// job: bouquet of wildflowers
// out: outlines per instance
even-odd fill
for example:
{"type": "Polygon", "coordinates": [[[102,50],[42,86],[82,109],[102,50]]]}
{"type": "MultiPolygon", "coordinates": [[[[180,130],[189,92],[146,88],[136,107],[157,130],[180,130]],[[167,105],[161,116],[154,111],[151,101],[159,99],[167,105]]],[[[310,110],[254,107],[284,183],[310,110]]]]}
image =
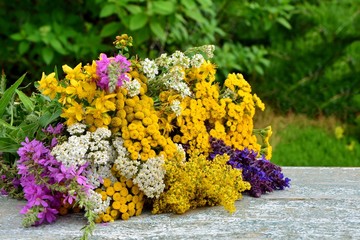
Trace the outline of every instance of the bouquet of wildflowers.
{"type": "Polygon", "coordinates": [[[269,141],[272,132],[270,127],[254,130],[253,119],[256,109],[264,110],[265,106],[257,95],[251,92],[251,87],[241,74],[229,74],[222,84],[216,78],[216,67],[211,61],[215,46],[209,45],[192,48],[184,52],[177,51],[169,55],[165,53],[155,59],[140,59],[136,56],[129,57],[126,52],[132,45],[132,38],[124,34],[117,37],[114,44],[120,52],[112,57],[101,52],[99,59],[85,65],[79,64],[73,68],[64,64],[62,68],[65,76],[60,80],[57,72],[43,75],[37,85],[41,95],[56,103],[61,113],[54,123],[44,128],[41,138],[26,138],[17,152],[19,156],[17,168],[27,205],[20,211],[25,215],[24,224],[28,226],[54,222],[58,216],[74,212],[84,211],[88,221],[84,234],[85,239],[97,223],[125,219],[141,214],[145,202],[150,206],[153,213],[171,212],[180,214],[196,207],[222,205],[230,212],[235,211],[234,202],[242,197],[242,192],[248,192],[251,196],[258,197],[267,192],[288,187],[290,180],[281,174],[281,168],[269,162],[272,150],[269,141]]]}

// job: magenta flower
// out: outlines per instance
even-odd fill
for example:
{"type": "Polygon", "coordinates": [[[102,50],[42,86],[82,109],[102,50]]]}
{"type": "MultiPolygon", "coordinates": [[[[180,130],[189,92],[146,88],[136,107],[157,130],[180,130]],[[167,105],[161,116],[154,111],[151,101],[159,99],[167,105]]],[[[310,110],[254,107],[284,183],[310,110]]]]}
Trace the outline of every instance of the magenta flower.
{"type": "MultiPolygon", "coordinates": [[[[56,138],[48,139],[48,147],[44,143],[34,139],[31,142],[27,137],[18,150],[20,158],[17,163],[18,173],[20,176],[19,184],[23,187],[24,196],[28,203],[23,208],[20,213],[28,215],[35,214],[37,219],[31,224],[39,225],[44,222],[50,223],[56,220],[58,210],[61,205],[61,200],[70,204],[77,200],[77,191],[87,192],[95,187],[90,185],[86,176],[88,173],[87,168],[89,164],[87,163],[79,167],[68,167],[54,157],[51,153],[50,148],[57,143],[56,138]],[[60,186],[59,190],[54,190],[53,185],[60,186]]],[[[0,176],[2,179],[5,176],[0,176]]]]}
{"type": "Polygon", "coordinates": [[[99,55],[101,59],[96,61],[97,67],[96,72],[100,79],[97,83],[99,87],[110,92],[113,92],[117,86],[122,86],[123,82],[129,80],[126,73],[130,71],[130,67],[131,63],[123,56],[119,54],[114,57],[109,58],[103,53],[99,55]]]}
{"type": "Polygon", "coordinates": [[[0,195],[4,195],[4,196],[8,195],[8,192],[4,189],[0,189],[0,195]]]}
{"type": "Polygon", "coordinates": [[[58,213],[58,211],[56,209],[48,207],[45,207],[37,216],[39,219],[38,224],[40,224],[44,222],[46,219],[46,222],[51,223],[55,221],[56,220],[56,216],[58,213]]]}
{"type": "Polygon", "coordinates": [[[64,126],[62,123],[58,123],[54,128],[52,125],[49,125],[46,129],[42,129],[43,132],[48,134],[55,135],[61,134],[63,130],[64,126]]]}
{"type": "Polygon", "coordinates": [[[48,207],[49,205],[49,201],[51,202],[54,198],[52,196],[48,195],[39,195],[35,197],[33,197],[33,201],[29,201],[29,204],[36,206],[40,206],[40,205],[44,207],[48,207]]]}
{"type": "Polygon", "coordinates": [[[63,202],[64,203],[69,202],[67,203],[72,204],[76,199],[76,195],[66,194],[68,195],[65,195],[63,202]]]}

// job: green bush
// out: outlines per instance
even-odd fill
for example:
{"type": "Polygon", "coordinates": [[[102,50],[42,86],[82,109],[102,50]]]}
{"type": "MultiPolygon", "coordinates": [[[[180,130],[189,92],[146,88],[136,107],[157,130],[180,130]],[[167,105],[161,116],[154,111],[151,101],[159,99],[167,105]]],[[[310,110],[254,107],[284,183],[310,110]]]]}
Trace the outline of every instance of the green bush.
{"type": "Polygon", "coordinates": [[[268,50],[270,54],[270,67],[266,69],[263,79],[259,79],[257,84],[253,83],[256,90],[263,93],[263,98],[278,110],[284,113],[291,111],[298,113],[305,113],[309,116],[314,117],[320,115],[334,115],[349,123],[355,123],[356,116],[360,110],[360,71],[360,19],[359,2],[350,0],[334,1],[299,1],[296,8],[296,12],[290,20],[292,30],[286,33],[278,32],[270,35],[271,46],[268,50]]]}
{"type": "Polygon", "coordinates": [[[41,0],[37,1],[0,1],[0,45],[0,66],[7,75],[10,83],[26,72],[28,77],[22,85],[28,84],[40,79],[42,71],[51,72],[55,66],[66,64],[72,66],[81,61],[85,63],[97,58],[100,52],[112,53],[110,42],[114,41],[115,36],[124,33],[134,37],[134,47],[141,58],[147,56],[154,57],[165,51],[169,52],[180,49],[206,44],[213,44],[217,46],[214,60],[219,67],[218,73],[222,79],[231,71],[241,71],[260,97],[279,112],[284,113],[292,111],[314,117],[318,115],[335,115],[348,123],[360,125],[360,87],[359,71],[360,67],[360,19],[359,2],[354,0],[276,0],[242,1],[221,0],[98,0],[50,1],[41,0]]]}
{"type": "Polygon", "coordinates": [[[347,137],[338,140],[334,135],[330,134],[320,127],[310,126],[306,127],[295,124],[291,124],[284,129],[275,133],[279,136],[280,140],[274,149],[272,161],[277,164],[285,166],[345,166],[360,167],[360,143],[347,137]]]}
{"type": "Polygon", "coordinates": [[[189,0],[129,0],[115,1],[111,0],[67,1],[23,1],[19,2],[9,1],[0,2],[0,26],[3,28],[1,32],[0,44],[5,47],[1,48],[0,64],[10,79],[15,79],[26,71],[30,79],[37,80],[41,75],[41,71],[51,71],[55,65],[59,66],[66,64],[73,65],[80,61],[86,62],[97,57],[98,53],[111,51],[108,44],[114,40],[115,36],[124,33],[133,36],[135,48],[140,57],[147,56],[154,57],[165,51],[170,52],[176,49],[186,49],[191,46],[196,46],[206,44],[213,44],[219,47],[216,60],[223,71],[219,74],[226,75],[228,71],[239,70],[252,75],[262,75],[269,64],[267,57],[268,52],[259,39],[263,39],[274,27],[291,28],[288,22],[293,8],[290,4],[291,0],[275,1],[259,1],[255,3],[251,1],[189,0]]]}

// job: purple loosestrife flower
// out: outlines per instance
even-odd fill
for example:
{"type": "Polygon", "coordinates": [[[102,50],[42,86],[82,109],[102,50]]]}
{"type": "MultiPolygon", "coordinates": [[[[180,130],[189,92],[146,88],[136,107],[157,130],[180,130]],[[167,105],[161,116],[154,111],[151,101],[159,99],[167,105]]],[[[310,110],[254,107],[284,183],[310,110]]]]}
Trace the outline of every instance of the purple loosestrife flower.
{"type": "MultiPolygon", "coordinates": [[[[21,211],[22,214],[37,214],[37,220],[31,224],[37,225],[46,222],[50,223],[56,220],[57,210],[61,205],[61,198],[70,203],[76,201],[76,193],[75,189],[81,189],[81,191],[87,192],[94,187],[89,185],[86,177],[88,162],[79,168],[67,167],[61,162],[57,161],[55,157],[51,155],[50,149],[44,145],[44,143],[37,140],[30,141],[27,137],[18,151],[20,158],[17,165],[20,176],[20,184],[23,188],[24,196],[27,201],[27,203],[21,211]],[[60,188],[52,188],[57,185],[60,188]]],[[[54,140],[49,144],[54,145],[54,140]]]]}
{"type": "Polygon", "coordinates": [[[249,194],[254,197],[259,197],[263,194],[267,192],[271,192],[274,190],[282,190],[286,187],[289,187],[290,178],[285,179],[280,167],[272,163],[263,157],[259,159],[257,157],[258,154],[254,151],[245,148],[244,150],[233,149],[225,144],[222,140],[211,138],[210,143],[212,148],[212,152],[209,156],[211,161],[217,154],[228,154],[230,157],[228,164],[235,168],[242,170],[243,179],[251,183],[251,189],[249,190],[249,194]]]}
{"type": "Polygon", "coordinates": [[[130,71],[130,67],[131,63],[123,56],[119,54],[114,57],[108,58],[103,52],[100,56],[100,60],[97,60],[96,63],[97,65],[96,72],[100,79],[97,83],[99,87],[110,92],[113,92],[117,86],[122,86],[123,81],[129,81],[129,79],[126,74],[126,73],[130,71]]]}
{"type": "Polygon", "coordinates": [[[53,167],[51,166],[47,169],[49,169],[49,176],[54,179],[54,180],[56,183],[60,183],[66,180],[68,180],[74,178],[75,174],[75,171],[73,167],[66,167],[66,166],[62,164],[58,164],[60,165],[53,167]]]}
{"type": "Polygon", "coordinates": [[[58,211],[56,209],[48,207],[44,207],[44,209],[36,216],[39,218],[39,222],[38,220],[37,224],[42,224],[45,220],[49,223],[51,223],[55,221],[56,220],[56,216],[58,213],[58,211]]]}
{"type": "Polygon", "coordinates": [[[49,125],[46,129],[42,129],[43,132],[47,134],[53,135],[57,135],[61,134],[64,128],[64,125],[62,123],[58,123],[54,128],[52,125],[49,125]]]}
{"type": "Polygon", "coordinates": [[[88,179],[83,175],[85,175],[89,172],[85,169],[87,168],[89,164],[87,163],[78,168],[77,170],[74,177],[75,177],[78,184],[82,186],[83,186],[83,191],[87,193],[90,189],[93,189],[93,186],[88,183],[88,179]]]}

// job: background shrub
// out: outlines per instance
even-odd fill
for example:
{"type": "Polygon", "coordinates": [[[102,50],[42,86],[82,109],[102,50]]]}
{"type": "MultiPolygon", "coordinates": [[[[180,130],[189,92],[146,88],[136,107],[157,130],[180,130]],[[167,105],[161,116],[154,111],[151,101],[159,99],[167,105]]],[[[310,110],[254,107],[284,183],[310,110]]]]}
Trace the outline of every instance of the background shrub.
{"type": "Polygon", "coordinates": [[[27,87],[28,95],[33,89],[33,82],[39,80],[43,71],[47,73],[52,72],[55,66],[69,65],[74,66],[79,62],[87,63],[98,58],[100,52],[111,53],[115,51],[111,44],[117,34],[126,33],[134,37],[134,47],[140,57],[155,57],[164,51],[169,52],[205,44],[213,44],[217,46],[214,60],[218,67],[219,81],[223,80],[229,72],[241,71],[261,98],[278,113],[284,114],[290,112],[303,113],[311,117],[326,115],[336,116],[349,125],[347,133],[360,137],[360,11],[360,2],[356,0],[262,0],[255,1],[247,0],[100,0],[75,0],[53,1],[37,0],[25,1],[0,1],[0,66],[7,76],[9,86],[24,73],[28,73],[22,85],[27,87]]]}

